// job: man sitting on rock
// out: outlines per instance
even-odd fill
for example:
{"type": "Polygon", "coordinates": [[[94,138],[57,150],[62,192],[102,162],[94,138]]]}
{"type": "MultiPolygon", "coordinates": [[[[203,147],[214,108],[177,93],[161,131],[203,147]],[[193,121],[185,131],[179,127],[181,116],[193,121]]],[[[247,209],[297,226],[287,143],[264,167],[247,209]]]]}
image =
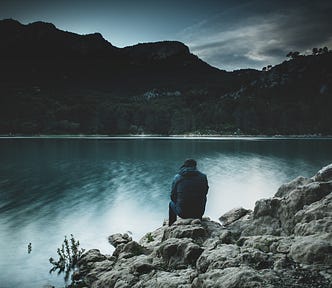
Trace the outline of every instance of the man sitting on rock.
{"type": "Polygon", "coordinates": [[[202,219],[205,210],[206,200],[206,196],[209,188],[207,179],[206,175],[197,170],[197,162],[193,159],[187,159],[181,167],[179,172],[175,176],[172,184],[171,199],[169,206],[169,226],[171,226],[176,220],[178,216],[182,218],[195,218],[202,219]]]}

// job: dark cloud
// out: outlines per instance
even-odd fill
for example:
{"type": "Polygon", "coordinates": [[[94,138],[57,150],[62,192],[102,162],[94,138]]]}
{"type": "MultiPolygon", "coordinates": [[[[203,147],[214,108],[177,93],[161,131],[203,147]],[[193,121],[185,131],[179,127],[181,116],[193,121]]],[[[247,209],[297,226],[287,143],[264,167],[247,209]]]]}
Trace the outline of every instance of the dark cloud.
{"type": "Polygon", "coordinates": [[[259,69],[267,65],[280,63],[288,52],[296,50],[302,52],[310,50],[314,47],[319,47],[332,44],[332,22],[330,18],[332,14],[332,3],[325,1],[312,2],[304,1],[300,5],[295,1],[282,5],[271,4],[267,6],[267,1],[251,1],[250,5],[246,4],[234,7],[214,17],[184,30],[181,35],[194,53],[198,55],[212,65],[228,70],[250,67],[259,69]]]}
{"type": "Polygon", "coordinates": [[[39,0],[0,0],[0,18],[14,18],[26,24],[35,21],[45,21],[54,23],[58,28],[82,34],[99,32],[114,45],[121,47],[138,43],[165,40],[180,40],[189,46],[191,51],[213,66],[229,70],[250,67],[260,69],[265,65],[281,63],[288,52],[296,50],[301,52],[308,51],[313,47],[332,46],[332,0],[280,0],[276,1],[256,0],[180,0],[143,0],[139,1],[135,0],[59,0],[55,1],[39,0]]]}

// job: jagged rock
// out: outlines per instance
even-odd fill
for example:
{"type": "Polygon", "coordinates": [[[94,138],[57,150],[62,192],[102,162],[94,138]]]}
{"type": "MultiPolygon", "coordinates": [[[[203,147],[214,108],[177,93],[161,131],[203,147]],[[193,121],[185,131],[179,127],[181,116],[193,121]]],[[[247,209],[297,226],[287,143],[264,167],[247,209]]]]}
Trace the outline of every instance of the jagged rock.
{"type": "Polygon", "coordinates": [[[153,264],[153,258],[145,256],[146,255],[141,255],[141,256],[136,258],[136,260],[132,263],[131,268],[131,273],[136,274],[145,274],[151,272],[155,267],[153,264]]]}
{"type": "Polygon", "coordinates": [[[118,233],[117,233],[108,237],[109,243],[116,248],[119,244],[125,244],[133,240],[132,239],[127,233],[122,234],[118,233]]]}
{"type": "Polygon", "coordinates": [[[197,259],[203,251],[201,247],[193,242],[191,238],[183,238],[181,239],[171,238],[164,241],[161,245],[157,251],[157,254],[161,256],[164,260],[167,265],[171,267],[183,268],[189,265],[194,265],[197,259]]]}
{"type": "Polygon", "coordinates": [[[241,218],[246,215],[251,211],[246,209],[242,208],[235,208],[224,214],[220,217],[219,216],[219,221],[223,223],[223,225],[227,226],[228,225],[241,218]]]}
{"type": "Polygon", "coordinates": [[[254,248],[266,253],[270,252],[274,252],[270,250],[275,246],[274,244],[279,242],[280,239],[284,238],[270,235],[262,235],[260,236],[256,236],[246,237],[239,239],[239,244],[243,247],[247,247],[254,248]]]}
{"type": "Polygon", "coordinates": [[[309,184],[310,183],[314,181],[312,179],[301,176],[299,176],[290,182],[282,185],[280,187],[275,195],[275,197],[283,197],[287,195],[290,192],[296,189],[297,187],[309,184]]]}
{"type": "Polygon", "coordinates": [[[254,220],[263,216],[269,216],[275,218],[279,217],[278,216],[278,210],[280,206],[280,200],[277,198],[274,198],[270,199],[264,199],[260,200],[255,203],[254,214],[253,213],[254,220]]]}
{"type": "Polygon", "coordinates": [[[332,181],[332,164],[329,165],[324,167],[319,171],[317,173],[313,178],[313,181],[317,181],[322,182],[332,181]]]}
{"type": "Polygon", "coordinates": [[[297,212],[294,217],[294,220],[296,224],[294,230],[294,234],[300,236],[304,236],[322,233],[332,233],[332,193],[331,193],[321,200],[313,203],[312,204],[297,212]]]}
{"type": "Polygon", "coordinates": [[[296,237],[290,251],[290,256],[297,262],[305,264],[318,264],[327,265],[331,267],[332,263],[332,233],[326,233],[326,234],[303,236],[305,237],[296,237]]]}
{"type": "Polygon", "coordinates": [[[264,216],[254,219],[251,217],[246,218],[244,217],[237,221],[229,225],[228,228],[233,234],[235,237],[237,234],[237,239],[241,236],[268,235],[272,235],[279,236],[282,232],[282,231],[279,219],[269,216],[264,216]]]}
{"type": "MultiPolygon", "coordinates": [[[[197,261],[197,266],[196,266],[199,272],[204,273],[208,270],[215,269],[219,268],[220,269],[227,267],[227,261],[229,261],[235,258],[240,253],[240,249],[239,247],[235,245],[230,245],[223,244],[219,245],[215,248],[211,250],[205,250],[202,254],[197,261]]],[[[237,262],[234,266],[236,266],[237,262]]]]}
{"type": "Polygon", "coordinates": [[[258,272],[251,268],[246,266],[239,267],[231,267],[223,269],[215,269],[203,274],[201,274],[193,281],[192,286],[194,288],[216,287],[231,288],[239,287],[244,288],[253,288],[260,287],[273,288],[268,283],[268,279],[272,278],[273,279],[277,277],[272,273],[274,272],[267,271],[263,273],[258,272]]]}
{"type": "Polygon", "coordinates": [[[132,288],[149,288],[153,287],[162,288],[191,288],[191,283],[194,278],[197,277],[197,272],[191,268],[179,270],[175,272],[159,271],[150,275],[144,275],[140,277],[140,281],[135,284],[132,288]]]}
{"type": "Polygon", "coordinates": [[[221,287],[225,288],[250,287],[286,288],[290,287],[313,288],[330,288],[332,283],[332,185],[329,166],[322,169],[311,179],[301,177],[282,186],[274,197],[257,201],[253,211],[238,209],[231,210],[220,218],[228,225],[222,225],[207,218],[199,219],[180,219],[169,227],[166,220],[163,226],[152,232],[146,234],[138,243],[134,241],[124,241],[121,234],[113,237],[116,248],[112,256],[104,256],[97,250],[91,250],[84,254],[79,263],[79,271],[74,278],[87,287],[157,287],[176,287],[188,288],[221,287]]]}
{"type": "Polygon", "coordinates": [[[92,249],[84,253],[80,259],[80,263],[84,265],[91,262],[93,263],[103,261],[107,259],[107,257],[99,252],[101,251],[97,249],[92,249]]]}
{"type": "Polygon", "coordinates": [[[146,253],[146,248],[134,241],[131,241],[125,244],[120,244],[118,245],[113,253],[113,256],[123,258],[128,258],[146,253]]]}
{"type": "Polygon", "coordinates": [[[309,205],[315,202],[320,200],[324,197],[328,195],[332,190],[332,181],[330,182],[314,182],[304,186],[301,186],[294,190],[290,193],[284,198],[280,202],[280,206],[278,210],[278,216],[280,220],[283,229],[288,235],[293,233],[294,228],[296,224],[294,216],[299,211],[309,205]]]}
{"type": "Polygon", "coordinates": [[[164,232],[163,240],[166,240],[170,238],[190,238],[198,240],[201,239],[206,239],[208,236],[208,232],[200,225],[195,225],[197,224],[193,225],[183,225],[182,229],[180,229],[176,226],[172,226],[166,229],[164,232]]]}

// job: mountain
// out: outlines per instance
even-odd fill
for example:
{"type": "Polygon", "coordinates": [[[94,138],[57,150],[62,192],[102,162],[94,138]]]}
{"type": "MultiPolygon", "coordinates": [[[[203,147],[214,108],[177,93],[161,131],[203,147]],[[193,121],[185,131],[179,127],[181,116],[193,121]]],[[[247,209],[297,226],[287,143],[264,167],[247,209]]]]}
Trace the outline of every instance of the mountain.
{"type": "Polygon", "coordinates": [[[191,53],[188,47],[181,42],[171,41],[138,44],[130,47],[117,48],[103,38],[99,33],[80,35],[60,30],[50,23],[38,22],[24,25],[12,19],[0,20],[0,59],[1,63],[0,76],[0,134],[77,133],[101,133],[105,134],[152,133],[159,134],[200,133],[293,134],[332,134],[331,121],[332,53],[328,51],[319,55],[300,56],[264,71],[248,69],[228,72],[212,67],[191,53]]]}

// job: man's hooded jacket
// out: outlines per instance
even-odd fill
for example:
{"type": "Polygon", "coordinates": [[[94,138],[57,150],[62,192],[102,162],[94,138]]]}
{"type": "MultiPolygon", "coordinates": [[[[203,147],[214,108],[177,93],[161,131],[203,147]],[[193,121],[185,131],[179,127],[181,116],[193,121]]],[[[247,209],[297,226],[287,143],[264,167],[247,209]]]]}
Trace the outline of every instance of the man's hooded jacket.
{"type": "Polygon", "coordinates": [[[176,207],[177,213],[181,218],[195,218],[200,217],[204,214],[206,202],[206,196],[209,188],[207,178],[207,176],[199,171],[198,171],[196,167],[181,167],[179,172],[174,178],[172,185],[171,198],[174,203],[176,207]]]}

